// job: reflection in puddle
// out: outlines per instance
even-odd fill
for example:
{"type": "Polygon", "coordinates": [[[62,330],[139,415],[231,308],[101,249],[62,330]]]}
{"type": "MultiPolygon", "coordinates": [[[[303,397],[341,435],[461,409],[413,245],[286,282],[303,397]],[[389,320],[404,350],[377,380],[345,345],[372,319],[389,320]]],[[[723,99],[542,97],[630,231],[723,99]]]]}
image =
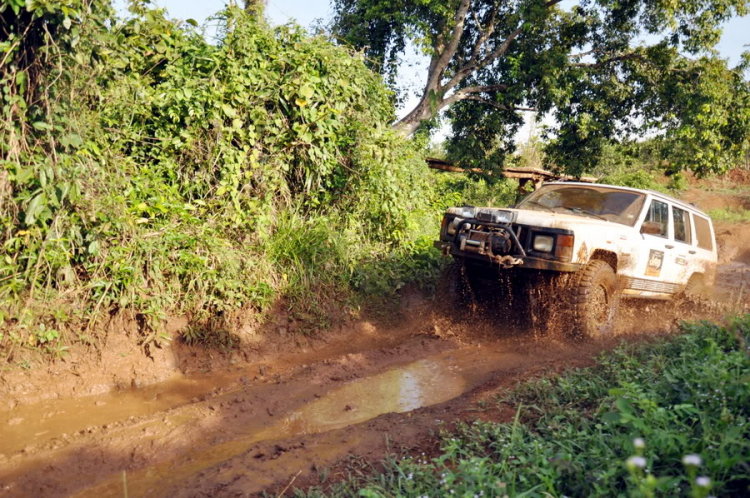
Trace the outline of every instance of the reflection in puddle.
{"type": "Polygon", "coordinates": [[[277,436],[316,433],[335,429],[363,422],[382,414],[391,412],[402,413],[448,400],[462,393],[465,389],[466,381],[455,366],[445,365],[437,360],[419,360],[402,368],[391,370],[379,375],[355,381],[306,406],[290,415],[280,425],[263,432],[277,436]]]}
{"type": "MultiPolygon", "coordinates": [[[[266,428],[248,427],[245,433],[229,441],[186,454],[174,461],[165,462],[136,473],[128,473],[128,489],[131,495],[169,495],[169,489],[184,483],[190,476],[243,453],[258,442],[284,439],[295,435],[320,433],[367,421],[382,414],[394,412],[403,413],[449,400],[476,386],[501,364],[506,367],[523,362],[523,357],[515,354],[493,352],[477,348],[469,348],[421,360],[374,376],[353,381],[294,411],[279,422],[266,428]]],[[[122,482],[119,476],[81,492],[76,496],[122,496],[122,482]]],[[[255,482],[259,489],[274,484],[259,474],[255,482]]]]}

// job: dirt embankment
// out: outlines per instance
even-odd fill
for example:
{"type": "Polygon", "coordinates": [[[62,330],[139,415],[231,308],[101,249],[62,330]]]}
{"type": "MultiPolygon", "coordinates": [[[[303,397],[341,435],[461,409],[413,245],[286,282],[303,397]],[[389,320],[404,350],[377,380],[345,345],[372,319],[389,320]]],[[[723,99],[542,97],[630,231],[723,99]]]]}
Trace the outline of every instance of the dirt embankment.
{"type": "MultiPolygon", "coordinates": [[[[406,291],[400,307],[376,322],[343,317],[335,329],[314,339],[293,333],[285,315],[259,329],[245,328],[242,347],[229,352],[199,350],[176,340],[146,357],[138,346],[136,325],[128,320],[110,322],[107,344],[99,361],[54,364],[45,372],[3,372],[0,405],[0,496],[123,496],[126,488],[129,496],[246,496],[265,492],[277,494],[289,486],[323,485],[376,462],[388,452],[434,453],[434,432],[457,422],[479,418],[509,421],[512,414],[490,409],[495,395],[525,379],[593,363],[594,355],[622,340],[648,340],[656,333],[670,333],[677,317],[664,312],[671,308],[661,305],[625,306],[618,336],[586,343],[513,328],[498,314],[484,313],[467,320],[452,320],[450,308],[425,298],[417,291],[406,291]]],[[[750,262],[745,259],[750,235],[749,225],[738,224],[716,227],[722,266],[719,277],[731,305],[738,305],[750,262]]],[[[186,321],[174,320],[167,331],[175,337],[186,321]]]]}

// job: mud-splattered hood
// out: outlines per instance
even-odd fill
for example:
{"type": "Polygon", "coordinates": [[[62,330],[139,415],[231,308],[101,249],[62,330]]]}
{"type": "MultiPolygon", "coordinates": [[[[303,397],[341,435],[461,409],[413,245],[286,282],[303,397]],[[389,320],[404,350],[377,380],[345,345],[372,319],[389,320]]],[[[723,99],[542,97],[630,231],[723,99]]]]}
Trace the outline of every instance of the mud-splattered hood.
{"type": "MultiPolygon", "coordinates": [[[[588,227],[593,226],[605,227],[608,229],[621,229],[625,232],[629,227],[618,223],[602,220],[589,216],[573,214],[520,209],[505,209],[508,211],[516,213],[516,223],[541,227],[575,229],[576,226],[584,225],[588,227]]],[[[483,208],[483,210],[493,208],[483,208]]]]}
{"type": "MultiPolygon", "coordinates": [[[[574,214],[522,209],[482,207],[483,208],[474,208],[474,213],[478,218],[482,219],[481,213],[500,213],[499,219],[501,220],[506,217],[501,213],[513,213],[514,223],[532,226],[550,228],[560,228],[573,230],[577,227],[596,228],[603,228],[607,230],[621,230],[624,232],[632,231],[632,228],[622,224],[581,214],[574,214]]],[[[458,212],[453,213],[461,216],[462,213],[458,212]]],[[[470,213],[463,213],[464,217],[470,213]]]]}

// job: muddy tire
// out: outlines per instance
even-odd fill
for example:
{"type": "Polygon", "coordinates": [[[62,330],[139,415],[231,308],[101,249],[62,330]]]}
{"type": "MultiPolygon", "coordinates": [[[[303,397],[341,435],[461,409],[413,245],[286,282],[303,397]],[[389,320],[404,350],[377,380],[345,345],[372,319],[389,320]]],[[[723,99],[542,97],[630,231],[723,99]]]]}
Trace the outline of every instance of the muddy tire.
{"type": "Polygon", "coordinates": [[[447,306],[454,310],[460,314],[463,308],[470,305],[472,301],[471,293],[472,291],[467,276],[467,272],[463,262],[459,260],[453,260],[442,273],[438,285],[436,292],[436,297],[440,305],[447,306]]]}
{"type": "Polygon", "coordinates": [[[683,290],[676,295],[673,301],[673,313],[681,315],[693,313],[699,306],[707,302],[708,291],[701,274],[693,274],[683,290]]]}
{"type": "Polygon", "coordinates": [[[678,296],[678,300],[683,301],[693,300],[702,297],[706,296],[706,287],[700,274],[693,274],[683,290],[678,296]]]}
{"type": "Polygon", "coordinates": [[[613,331],[620,300],[620,294],[615,273],[611,266],[606,261],[594,260],[581,270],[580,277],[572,289],[572,308],[574,319],[573,331],[575,335],[585,338],[596,338],[609,334],[613,331]]]}

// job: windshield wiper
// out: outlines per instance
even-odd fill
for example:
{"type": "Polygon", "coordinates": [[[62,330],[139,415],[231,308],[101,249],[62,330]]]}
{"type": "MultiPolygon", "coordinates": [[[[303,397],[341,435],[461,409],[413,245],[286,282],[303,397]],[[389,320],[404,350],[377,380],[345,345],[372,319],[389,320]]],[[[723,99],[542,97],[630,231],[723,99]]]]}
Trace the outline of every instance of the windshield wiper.
{"type": "Polygon", "coordinates": [[[551,207],[547,206],[536,201],[530,200],[532,201],[526,201],[525,204],[531,204],[539,206],[544,208],[551,212],[555,212],[551,207]]]}
{"type": "Polygon", "coordinates": [[[609,221],[608,219],[600,215],[578,208],[573,208],[565,206],[559,206],[562,207],[568,210],[578,214],[582,214],[586,215],[593,216],[600,219],[605,221],[609,221]]]}

